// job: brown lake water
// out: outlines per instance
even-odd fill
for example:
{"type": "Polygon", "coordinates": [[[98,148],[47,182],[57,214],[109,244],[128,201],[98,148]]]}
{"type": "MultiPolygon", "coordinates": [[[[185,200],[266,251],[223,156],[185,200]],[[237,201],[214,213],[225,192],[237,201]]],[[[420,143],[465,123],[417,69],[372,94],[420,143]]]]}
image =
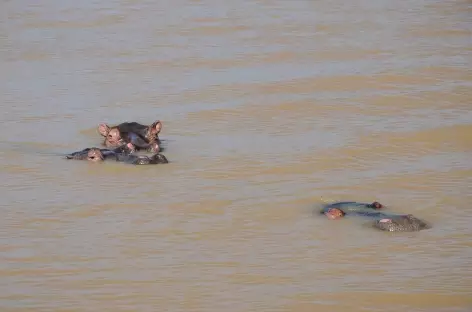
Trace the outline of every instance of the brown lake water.
{"type": "Polygon", "coordinates": [[[0,1],[0,197],[0,311],[352,311],[472,311],[472,2],[463,0],[347,1],[272,0],[208,1],[175,0],[43,1],[0,1]],[[136,121],[147,124],[162,119],[168,165],[138,167],[116,163],[95,164],[61,159],[61,154],[99,145],[98,122],[136,121]],[[322,202],[331,200],[381,201],[392,212],[411,213],[434,224],[432,229],[416,233],[383,233],[367,227],[364,221],[349,219],[333,222],[312,213],[322,202]]]}

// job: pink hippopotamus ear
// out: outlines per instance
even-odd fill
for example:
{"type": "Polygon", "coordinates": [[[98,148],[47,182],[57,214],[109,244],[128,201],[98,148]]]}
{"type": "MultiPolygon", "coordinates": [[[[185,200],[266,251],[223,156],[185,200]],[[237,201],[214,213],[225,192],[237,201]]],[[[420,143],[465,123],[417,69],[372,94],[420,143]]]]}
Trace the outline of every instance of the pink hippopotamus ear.
{"type": "Polygon", "coordinates": [[[110,130],[110,128],[107,124],[103,123],[100,123],[98,127],[98,131],[102,136],[106,137],[108,134],[110,130]]]}
{"type": "Polygon", "coordinates": [[[162,128],[162,122],[158,120],[157,119],[150,127],[150,134],[154,136],[159,134],[162,128]]]}

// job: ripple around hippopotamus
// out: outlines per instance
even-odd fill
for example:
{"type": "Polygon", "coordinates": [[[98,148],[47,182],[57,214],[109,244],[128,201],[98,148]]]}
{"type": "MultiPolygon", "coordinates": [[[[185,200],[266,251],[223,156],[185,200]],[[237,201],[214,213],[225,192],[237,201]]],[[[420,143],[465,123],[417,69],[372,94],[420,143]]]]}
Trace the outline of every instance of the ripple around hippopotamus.
{"type": "Polygon", "coordinates": [[[426,222],[410,214],[399,214],[380,212],[380,209],[385,208],[382,204],[375,202],[371,204],[367,203],[353,202],[336,202],[323,205],[319,213],[325,215],[330,219],[338,219],[347,216],[354,216],[361,217],[373,220],[371,224],[373,227],[379,230],[393,232],[413,232],[431,228],[432,226],[426,222]]]}

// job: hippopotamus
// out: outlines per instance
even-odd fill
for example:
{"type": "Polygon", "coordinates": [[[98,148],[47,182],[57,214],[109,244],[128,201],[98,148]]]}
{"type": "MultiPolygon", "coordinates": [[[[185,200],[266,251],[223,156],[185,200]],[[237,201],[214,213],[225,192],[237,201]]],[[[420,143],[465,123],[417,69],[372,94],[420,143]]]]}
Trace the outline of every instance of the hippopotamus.
{"type": "Polygon", "coordinates": [[[336,203],[327,204],[322,207],[320,213],[332,220],[340,219],[346,216],[358,216],[373,219],[372,226],[378,230],[394,232],[409,232],[418,231],[431,228],[429,224],[422,220],[410,214],[395,214],[380,212],[379,210],[384,208],[384,206],[378,202],[369,203],[349,202],[334,202],[336,203]]]}
{"type": "Polygon", "coordinates": [[[162,122],[158,120],[149,125],[145,125],[135,122],[125,122],[111,127],[104,123],[98,125],[98,132],[105,138],[102,145],[108,148],[113,148],[125,145],[132,150],[145,150],[157,153],[161,150],[160,145],[159,134],[162,128],[162,122]]]}
{"type": "Polygon", "coordinates": [[[163,154],[157,153],[151,156],[140,156],[132,154],[127,151],[125,147],[119,147],[113,150],[109,149],[102,149],[93,147],[91,148],[86,148],[80,151],[74,152],[70,154],[66,155],[66,159],[83,160],[95,162],[99,162],[107,160],[114,160],[119,162],[123,162],[129,164],[137,165],[160,164],[164,164],[169,163],[167,159],[163,154]]]}

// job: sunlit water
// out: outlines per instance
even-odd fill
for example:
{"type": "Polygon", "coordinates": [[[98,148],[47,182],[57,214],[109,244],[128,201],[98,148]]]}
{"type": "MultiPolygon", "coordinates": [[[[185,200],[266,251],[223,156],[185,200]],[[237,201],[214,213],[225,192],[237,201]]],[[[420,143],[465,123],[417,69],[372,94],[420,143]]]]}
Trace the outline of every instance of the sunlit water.
{"type": "Polygon", "coordinates": [[[360,1],[187,1],[9,1],[0,2],[0,164],[1,168],[0,241],[0,311],[472,311],[472,3],[468,1],[360,1]],[[101,144],[95,127],[101,122],[137,121],[148,124],[159,118],[162,122],[168,165],[138,167],[116,163],[95,164],[61,159],[61,154],[101,144]],[[394,212],[411,213],[434,224],[432,230],[416,233],[391,234],[375,231],[359,220],[329,221],[312,212],[325,200],[380,201],[394,212]]]}

